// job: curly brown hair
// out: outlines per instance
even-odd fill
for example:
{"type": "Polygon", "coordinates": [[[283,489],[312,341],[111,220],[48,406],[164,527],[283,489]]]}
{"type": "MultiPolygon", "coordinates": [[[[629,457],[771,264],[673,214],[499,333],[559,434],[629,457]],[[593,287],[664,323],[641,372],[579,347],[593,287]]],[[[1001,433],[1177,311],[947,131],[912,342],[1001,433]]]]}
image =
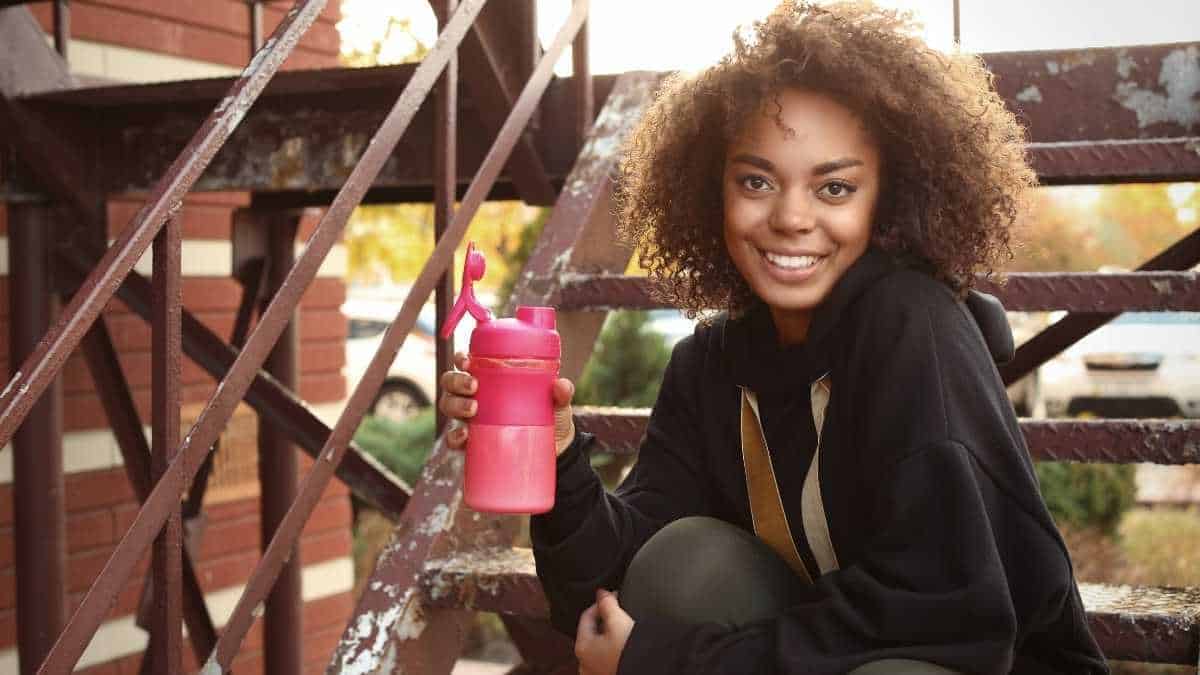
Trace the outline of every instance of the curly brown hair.
{"type": "Polygon", "coordinates": [[[917,36],[912,16],[857,1],[818,5],[785,0],[766,19],[734,33],[734,51],[696,75],[670,75],[625,145],[616,190],[618,232],[623,240],[639,249],[638,259],[654,281],[654,296],[697,317],[704,309],[723,308],[737,315],[755,296],[730,259],[723,241],[722,177],[726,150],[751,115],[767,112],[781,88],[795,87],[828,95],[858,114],[881,148],[883,184],[872,232],[872,244],[917,263],[962,295],[974,284],[976,273],[994,273],[1002,258],[1011,258],[1010,233],[1036,180],[1025,160],[1025,131],[993,88],[992,77],[975,55],[934,51],[917,36]]]}

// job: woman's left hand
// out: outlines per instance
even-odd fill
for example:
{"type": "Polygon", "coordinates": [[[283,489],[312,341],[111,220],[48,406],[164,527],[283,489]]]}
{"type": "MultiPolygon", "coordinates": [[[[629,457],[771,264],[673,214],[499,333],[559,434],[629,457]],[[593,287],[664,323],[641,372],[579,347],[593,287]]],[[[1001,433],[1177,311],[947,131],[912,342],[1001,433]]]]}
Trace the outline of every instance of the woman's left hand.
{"type": "Polygon", "coordinates": [[[580,675],[615,675],[622,651],[635,622],[619,605],[615,594],[601,588],[597,590],[597,601],[582,614],[578,625],[575,652],[580,664],[580,675]]]}

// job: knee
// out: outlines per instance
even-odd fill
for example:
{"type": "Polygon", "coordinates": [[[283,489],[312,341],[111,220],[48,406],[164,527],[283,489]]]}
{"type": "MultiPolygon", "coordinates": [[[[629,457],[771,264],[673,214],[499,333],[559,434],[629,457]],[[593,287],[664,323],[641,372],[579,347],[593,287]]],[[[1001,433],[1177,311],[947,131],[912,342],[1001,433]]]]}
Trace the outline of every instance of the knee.
{"type": "Polygon", "coordinates": [[[783,561],[754,535],[734,525],[710,517],[687,517],[668,524],[643,545],[629,565],[621,591],[621,604],[636,621],[640,615],[655,614],[688,621],[714,621],[734,626],[779,614],[794,597],[799,581],[783,561]]]}

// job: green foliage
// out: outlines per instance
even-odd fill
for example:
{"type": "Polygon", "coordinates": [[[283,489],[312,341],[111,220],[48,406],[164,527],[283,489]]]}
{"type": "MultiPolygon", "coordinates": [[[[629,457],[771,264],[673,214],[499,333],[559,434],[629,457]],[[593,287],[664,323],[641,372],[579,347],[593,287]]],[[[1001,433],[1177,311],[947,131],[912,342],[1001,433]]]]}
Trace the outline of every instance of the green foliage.
{"type": "Polygon", "coordinates": [[[1082,464],[1063,462],[1041,462],[1035,465],[1043,497],[1057,523],[1079,527],[1091,527],[1108,534],[1114,534],[1123,516],[1133,505],[1136,497],[1135,467],[1130,465],[1082,464]]]}
{"type": "Polygon", "coordinates": [[[621,311],[610,314],[593,354],[578,384],[575,403],[581,405],[600,405],[630,407],[648,407],[654,404],[670,352],[661,335],[646,330],[647,314],[637,311],[621,311]]]}
{"type": "Polygon", "coordinates": [[[367,416],[355,433],[354,440],[361,448],[381,462],[410,485],[415,483],[434,442],[435,410],[431,407],[403,422],[398,422],[381,417],[367,416]]]}

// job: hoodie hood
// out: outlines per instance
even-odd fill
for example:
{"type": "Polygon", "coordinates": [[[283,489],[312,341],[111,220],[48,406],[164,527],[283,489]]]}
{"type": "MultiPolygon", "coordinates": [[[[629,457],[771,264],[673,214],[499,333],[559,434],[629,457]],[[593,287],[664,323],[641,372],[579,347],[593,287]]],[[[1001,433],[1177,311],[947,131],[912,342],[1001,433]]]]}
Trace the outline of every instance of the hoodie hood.
{"type": "MultiPolygon", "coordinates": [[[[730,371],[737,383],[762,393],[784,391],[795,387],[795,379],[780,377],[780,373],[802,373],[810,383],[828,371],[830,351],[836,341],[837,329],[848,308],[874,283],[886,283],[885,277],[896,269],[912,266],[872,245],[847,270],[834,286],[828,298],[814,311],[806,342],[795,345],[780,345],[769,307],[758,300],[737,319],[727,319],[724,314],[717,322],[730,371]]],[[[981,333],[993,359],[998,365],[1010,361],[1014,353],[1014,342],[1003,306],[995,296],[971,290],[965,304],[981,333]]]]}

